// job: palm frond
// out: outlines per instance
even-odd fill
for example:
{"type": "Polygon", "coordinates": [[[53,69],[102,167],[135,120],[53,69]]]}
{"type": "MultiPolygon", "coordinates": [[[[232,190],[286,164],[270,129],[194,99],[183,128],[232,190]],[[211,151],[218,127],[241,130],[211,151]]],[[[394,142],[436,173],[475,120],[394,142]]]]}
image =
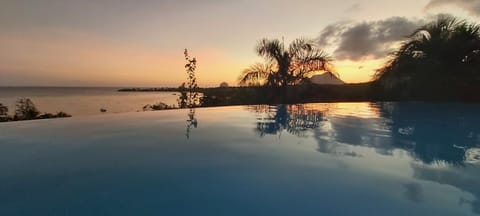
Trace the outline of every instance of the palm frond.
{"type": "Polygon", "coordinates": [[[312,40],[301,38],[295,40],[289,44],[288,49],[279,39],[265,39],[260,40],[256,48],[256,51],[258,55],[265,58],[270,64],[269,73],[257,73],[260,71],[265,71],[265,67],[257,64],[249,68],[243,72],[239,79],[240,84],[244,85],[252,80],[257,80],[262,79],[267,82],[263,84],[274,86],[285,86],[299,83],[302,80],[310,74],[319,71],[329,71],[335,73],[332,64],[332,58],[324,51],[315,47],[315,46],[312,40]]]}
{"type": "Polygon", "coordinates": [[[273,59],[278,60],[282,58],[282,54],[284,53],[284,48],[282,43],[277,39],[270,40],[265,38],[258,43],[256,50],[257,54],[264,57],[268,59],[273,59]]]}
{"type": "Polygon", "coordinates": [[[271,63],[257,63],[253,65],[252,65],[243,71],[238,80],[240,85],[247,85],[253,83],[258,83],[263,82],[269,78],[269,77],[273,72],[274,65],[271,63]]]}
{"type": "Polygon", "coordinates": [[[397,83],[402,80],[417,79],[424,81],[415,81],[419,84],[426,80],[431,81],[431,77],[438,77],[437,80],[460,80],[467,80],[474,70],[469,69],[474,68],[480,63],[479,54],[480,52],[480,25],[449,16],[439,16],[437,20],[427,24],[417,29],[403,42],[398,50],[390,55],[390,60],[381,68],[377,70],[374,76],[374,80],[390,80],[397,83]]]}
{"type": "Polygon", "coordinates": [[[296,82],[302,79],[315,72],[322,71],[328,71],[334,73],[336,73],[331,62],[333,61],[332,57],[325,52],[321,50],[317,49],[313,49],[313,47],[311,48],[298,51],[295,57],[292,61],[291,69],[291,73],[295,78],[296,82]]]}
{"type": "Polygon", "coordinates": [[[289,46],[289,53],[292,58],[296,58],[295,57],[300,55],[305,52],[312,51],[314,46],[312,42],[311,42],[306,39],[300,38],[302,39],[297,39],[292,42],[289,46]]]}

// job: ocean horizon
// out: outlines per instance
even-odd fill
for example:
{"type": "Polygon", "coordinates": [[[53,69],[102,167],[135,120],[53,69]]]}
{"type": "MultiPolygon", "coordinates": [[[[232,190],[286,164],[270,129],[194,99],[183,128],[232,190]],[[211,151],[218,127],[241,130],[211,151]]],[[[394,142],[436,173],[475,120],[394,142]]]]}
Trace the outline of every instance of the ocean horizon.
{"type": "Polygon", "coordinates": [[[14,113],[16,101],[20,98],[30,98],[36,106],[42,113],[45,112],[53,113],[62,111],[75,116],[85,116],[101,114],[100,109],[106,109],[108,113],[118,113],[142,111],[143,106],[160,102],[170,105],[176,105],[178,96],[176,92],[119,92],[118,89],[126,87],[72,87],[44,86],[40,87],[36,86],[2,86],[0,89],[0,102],[8,107],[10,115],[14,113]]]}

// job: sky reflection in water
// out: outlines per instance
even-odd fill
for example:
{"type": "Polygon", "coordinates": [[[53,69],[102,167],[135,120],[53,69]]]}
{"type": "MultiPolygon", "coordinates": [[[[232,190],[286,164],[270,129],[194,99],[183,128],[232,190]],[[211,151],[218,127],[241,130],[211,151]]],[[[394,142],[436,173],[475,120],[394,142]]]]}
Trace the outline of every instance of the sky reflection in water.
{"type": "MultiPolygon", "coordinates": [[[[458,200],[459,205],[470,205],[474,214],[480,214],[480,204],[478,200],[480,193],[480,188],[477,184],[480,179],[479,166],[480,158],[480,116],[477,112],[479,106],[472,104],[440,104],[418,103],[342,103],[337,104],[278,105],[274,106],[252,106],[248,108],[259,114],[257,122],[257,131],[260,136],[271,135],[280,135],[285,132],[299,136],[304,136],[308,131],[317,143],[319,152],[342,157],[359,158],[359,164],[399,175],[407,173],[415,180],[437,183],[451,186],[474,195],[471,199],[462,196],[458,200]]],[[[425,192],[420,182],[405,183],[405,198],[413,202],[423,202],[425,198],[425,192]]],[[[451,196],[451,194],[443,194],[440,196],[451,196]]]]}
{"type": "Polygon", "coordinates": [[[480,117],[476,112],[480,107],[475,104],[381,103],[332,103],[321,104],[233,107],[123,114],[78,118],[0,124],[0,215],[56,214],[61,215],[129,215],[134,214],[153,215],[367,215],[480,215],[480,172],[478,164],[480,157],[480,117]]]}

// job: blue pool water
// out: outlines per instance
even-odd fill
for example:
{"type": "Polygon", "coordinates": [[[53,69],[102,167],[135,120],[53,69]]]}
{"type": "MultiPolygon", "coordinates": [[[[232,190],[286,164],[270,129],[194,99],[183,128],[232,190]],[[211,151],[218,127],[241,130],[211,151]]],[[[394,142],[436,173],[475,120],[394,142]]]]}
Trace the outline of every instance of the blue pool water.
{"type": "Polygon", "coordinates": [[[0,124],[0,215],[253,215],[480,215],[480,104],[378,103],[334,103],[321,104],[231,107],[116,114],[74,118],[5,123],[0,124]]]}

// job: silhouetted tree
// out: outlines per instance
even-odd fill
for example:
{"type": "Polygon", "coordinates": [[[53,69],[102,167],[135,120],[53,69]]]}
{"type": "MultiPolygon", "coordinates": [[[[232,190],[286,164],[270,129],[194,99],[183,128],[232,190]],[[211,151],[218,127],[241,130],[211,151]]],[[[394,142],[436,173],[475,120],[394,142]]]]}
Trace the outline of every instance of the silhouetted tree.
{"type": "Polygon", "coordinates": [[[185,87],[185,83],[183,83],[179,86],[180,94],[178,100],[177,98],[179,108],[186,108],[187,106],[187,101],[188,97],[187,88],[185,87]]]}
{"type": "Polygon", "coordinates": [[[225,88],[229,87],[228,83],[227,82],[224,82],[220,83],[219,87],[221,88],[225,88]]]}
{"type": "Polygon", "coordinates": [[[3,105],[4,104],[0,103],[0,121],[7,121],[8,119],[8,107],[3,105]]]}
{"type": "Polygon", "coordinates": [[[14,119],[17,120],[28,120],[35,119],[40,113],[32,101],[28,98],[21,98],[17,100],[15,114],[14,119]]]}
{"type": "Polygon", "coordinates": [[[9,116],[7,107],[0,103],[0,122],[5,121],[15,121],[30,120],[39,119],[60,118],[71,117],[71,115],[64,112],[58,112],[55,114],[49,113],[45,113],[41,114],[32,101],[28,98],[21,98],[17,100],[15,107],[15,113],[13,117],[9,116]]]}
{"type": "Polygon", "coordinates": [[[241,85],[256,86],[260,86],[262,81],[264,81],[263,85],[270,86],[274,86],[277,81],[275,75],[274,66],[275,68],[274,64],[273,64],[269,62],[265,63],[257,63],[244,70],[239,78],[239,84],[241,85]]]}
{"type": "Polygon", "coordinates": [[[198,86],[196,80],[196,73],[195,75],[196,65],[197,61],[196,58],[191,58],[188,53],[188,49],[184,49],[184,54],[186,62],[185,67],[187,74],[187,83],[182,83],[182,84],[179,88],[181,92],[180,91],[180,96],[178,100],[179,106],[180,108],[184,108],[188,107],[190,108],[198,106],[199,104],[198,86]]]}
{"type": "Polygon", "coordinates": [[[268,86],[285,87],[289,85],[294,85],[299,83],[312,73],[318,71],[326,71],[328,70],[331,59],[325,52],[317,48],[311,43],[303,39],[296,39],[287,47],[285,47],[284,43],[277,39],[270,40],[268,39],[263,39],[258,43],[256,50],[257,54],[265,58],[266,63],[257,63],[246,69],[242,73],[239,79],[239,83],[242,85],[248,85],[257,84],[263,81],[263,84],[268,86]]]}
{"type": "Polygon", "coordinates": [[[453,17],[441,16],[437,20],[419,28],[405,40],[399,49],[391,55],[391,59],[385,66],[378,70],[375,76],[377,83],[382,87],[384,91],[395,93],[399,96],[432,95],[436,94],[454,92],[457,90],[480,85],[480,26],[474,23],[470,23],[464,20],[459,20],[453,17]],[[446,92],[446,86],[450,86],[446,92]]]}

